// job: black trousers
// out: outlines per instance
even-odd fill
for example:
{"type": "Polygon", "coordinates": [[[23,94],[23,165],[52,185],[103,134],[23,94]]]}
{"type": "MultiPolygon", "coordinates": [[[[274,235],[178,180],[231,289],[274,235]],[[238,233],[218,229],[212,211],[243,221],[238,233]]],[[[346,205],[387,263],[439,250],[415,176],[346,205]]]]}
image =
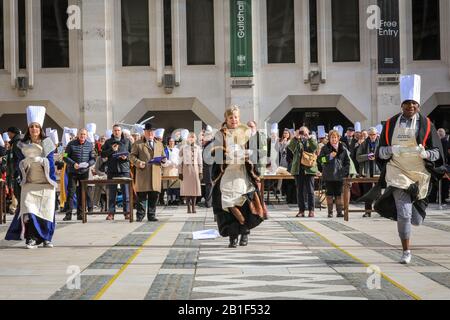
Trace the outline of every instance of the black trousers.
{"type": "Polygon", "coordinates": [[[309,211],[314,211],[314,175],[306,175],[303,169],[300,169],[299,175],[296,175],[295,177],[297,192],[297,200],[300,213],[301,212],[305,212],[306,208],[309,211]]]}
{"type": "Polygon", "coordinates": [[[205,203],[207,207],[211,207],[212,205],[212,191],[213,187],[212,183],[208,182],[206,184],[205,182],[203,196],[205,200],[205,203]]]}
{"type": "MultiPolygon", "coordinates": [[[[362,195],[364,195],[370,191],[373,188],[373,184],[369,183],[363,183],[365,184],[360,184],[362,192],[362,195]]],[[[365,202],[365,209],[368,210],[372,210],[372,202],[365,202]]]]}
{"type": "Polygon", "coordinates": [[[160,192],[138,192],[137,195],[136,210],[137,208],[137,218],[141,218],[145,217],[146,212],[148,218],[154,218],[156,215],[156,208],[160,192]]]}
{"type": "MultiPolygon", "coordinates": [[[[67,198],[68,208],[67,212],[71,213],[73,209],[73,200],[76,191],[77,201],[77,213],[81,213],[82,209],[82,203],[81,198],[82,200],[81,189],[81,180],[88,180],[90,173],[80,174],[68,173],[68,193],[67,198]]],[[[86,191],[87,205],[89,209],[93,207],[90,194],[87,189],[86,191]]]]}

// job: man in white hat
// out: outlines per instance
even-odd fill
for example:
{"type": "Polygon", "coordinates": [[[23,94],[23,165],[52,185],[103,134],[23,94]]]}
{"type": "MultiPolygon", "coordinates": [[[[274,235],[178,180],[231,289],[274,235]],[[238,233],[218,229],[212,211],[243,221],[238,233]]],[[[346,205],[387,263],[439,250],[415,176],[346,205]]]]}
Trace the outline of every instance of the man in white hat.
{"type": "Polygon", "coordinates": [[[402,76],[400,82],[401,90],[402,112],[387,120],[382,132],[378,154],[380,165],[385,171],[385,175],[381,175],[380,182],[382,187],[387,187],[386,191],[376,203],[375,208],[379,214],[385,217],[397,220],[399,236],[403,247],[403,254],[399,263],[406,264],[411,262],[410,240],[411,236],[411,225],[421,225],[426,215],[427,195],[430,182],[432,175],[439,180],[443,173],[435,169],[442,165],[443,154],[441,143],[434,126],[428,118],[420,114],[420,100],[421,80],[419,75],[402,76]]]}

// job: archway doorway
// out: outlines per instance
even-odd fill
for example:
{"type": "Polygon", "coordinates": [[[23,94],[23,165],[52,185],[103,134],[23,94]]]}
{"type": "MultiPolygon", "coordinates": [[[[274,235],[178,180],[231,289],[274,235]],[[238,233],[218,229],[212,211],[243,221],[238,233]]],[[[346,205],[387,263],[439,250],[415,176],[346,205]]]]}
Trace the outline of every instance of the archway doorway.
{"type": "Polygon", "coordinates": [[[148,111],[145,115],[140,118],[138,122],[141,122],[153,116],[156,117],[149,122],[156,128],[164,128],[165,132],[164,137],[168,137],[174,130],[179,129],[186,129],[190,131],[194,131],[194,126],[195,122],[202,122],[202,128],[206,127],[202,121],[193,111],[189,110],[172,110],[170,111],[148,111]]]}
{"type": "Polygon", "coordinates": [[[429,116],[430,119],[434,124],[437,130],[439,128],[444,128],[448,133],[450,129],[450,105],[441,105],[434,109],[432,113],[429,116]]]}
{"type": "Polygon", "coordinates": [[[280,131],[286,128],[292,129],[293,128],[297,129],[302,126],[306,126],[312,131],[317,131],[317,127],[320,125],[324,125],[327,132],[333,128],[334,126],[341,125],[344,129],[353,125],[353,123],[342,113],[336,108],[294,108],[279,122],[280,131]]]}
{"type": "MultiPolygon", "coordinates": [[[[28,127],[27,122],[27,118],[26,114],[14,114],[3,114],[0,118],[0,127],[2,132],[5,132],[8,128],[12,127],[16,127],[20,129],[24,133],[28,127]]],[[[50,116],[46,115],[43,128],[50,128],[58,130],[58,135],[61,136],[63,131],[59,124],[56,123],[50,116]]]]}

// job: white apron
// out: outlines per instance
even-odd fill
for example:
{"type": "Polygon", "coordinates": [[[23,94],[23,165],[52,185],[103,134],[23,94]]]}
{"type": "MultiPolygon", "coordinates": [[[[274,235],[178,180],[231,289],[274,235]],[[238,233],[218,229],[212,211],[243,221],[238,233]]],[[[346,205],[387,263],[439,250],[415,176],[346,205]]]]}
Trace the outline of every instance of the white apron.
{"type": "Polygon", "coordinates": [[[400,189],[407,190],[411,184],[418,182],[419,194],[419,200],[423,199],[427,197],[431,174],[425,169],[424,160],[419,157],[419,152],[414,149],[418,147],[415,134],[417,121],[415,117],[412,122],[412,128],[400,128],[400,116],[395,127],[392,139],[392,145],[398,145],[404,150],[398,156],[393,155],[392,159],[387,165],[386,178],[387,186],[395,187],[400,189]]]}

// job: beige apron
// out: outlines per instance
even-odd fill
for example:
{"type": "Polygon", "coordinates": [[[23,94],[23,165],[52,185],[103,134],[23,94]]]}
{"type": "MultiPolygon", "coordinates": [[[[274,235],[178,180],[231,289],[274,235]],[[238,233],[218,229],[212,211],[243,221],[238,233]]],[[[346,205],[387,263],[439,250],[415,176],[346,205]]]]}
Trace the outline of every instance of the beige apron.
{"type": "Polygon", "coordinates": [[[399,145],[401,148],[401,152],[399,156],[393,155],[392,160],[387,165],[386,178],[387,186],[392,186],[404,190],[408,189],[410,185],[418,182],[419,192],[419,200],[423,199],[427,197],[430,180],[431,176],[426,169],[424,164],[424,160],[419,157],[419,152],[415,150],[418,146],[415,135],[417,122],[415,117],[412,122],[412,128],[400,128],[400,116],[395,127],[392,139],[392,145],[399,145]]]}

